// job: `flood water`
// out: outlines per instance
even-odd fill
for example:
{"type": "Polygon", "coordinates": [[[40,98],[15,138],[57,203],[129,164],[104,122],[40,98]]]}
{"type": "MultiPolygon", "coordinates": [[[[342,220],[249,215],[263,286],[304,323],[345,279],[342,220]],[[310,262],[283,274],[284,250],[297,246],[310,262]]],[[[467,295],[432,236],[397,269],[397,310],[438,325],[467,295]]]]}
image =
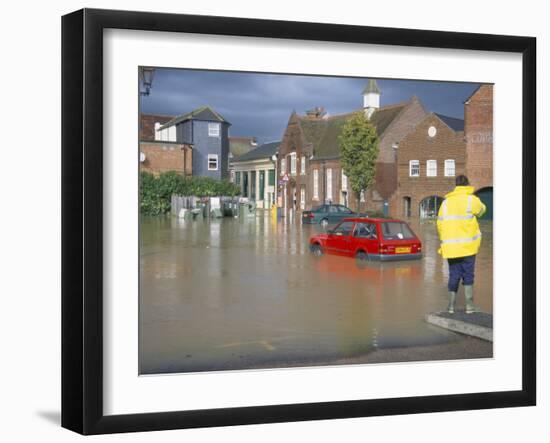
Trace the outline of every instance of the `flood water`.
{"type": "MultiPolygon", "coordinates": [[[[139,352],[140,374],[202,371],[327,364],[339,359],[360,356],[377,349],[439,344],[462,339],[460,335],[426,324],[423,319],[426,313],[447,308],[447,263],[437,254],[438,240],[434,222],[410,223],[423,242],[424,258],[416,261],[385,263],[372,263],[360,268],[353,259],[333,256],[313,257],[308,250],[309,237],[322,229],[318,226],[304,225],[290,217],[274,222],[268,214],[248,218],[186,221],[170,217],[142,217],[140,228],[140,293],[139,352]]],[[[483,241],[476,265],[475,303],[485,311],[492,312],[492,222],[482,222],[483,241]]],[[[462,288],[458,300],[458,309],[464,305],[462,288]]]]}

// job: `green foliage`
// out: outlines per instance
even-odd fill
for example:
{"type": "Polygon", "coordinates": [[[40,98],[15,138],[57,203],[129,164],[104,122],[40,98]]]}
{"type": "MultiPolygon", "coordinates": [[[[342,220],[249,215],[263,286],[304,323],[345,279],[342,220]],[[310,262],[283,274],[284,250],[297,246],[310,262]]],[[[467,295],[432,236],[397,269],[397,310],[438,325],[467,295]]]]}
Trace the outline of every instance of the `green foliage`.
{"type": "Polygon", "coordinates": [[[148,215],[159,215],[164,214],[170,211],[170,199],[173,194],[184,196],[211,197],[212,196],[235,196],[239,194],[239,188],[235,185],[227,181],[221,181],[206,177],[185,177],[174,171],[169,171],[156,176],[147,172],[140,172],[140,213],[148,215]]]}
{"type": "Polygon", "coordinates": [[[360,194],[374,184],[375,178],[375,168],[379,150],[379,142],[375,127],[369,121],[362,111],[353,114],[346,122],[343,127],[342,132],[339,138],[342,153],[341,160],[343,170],[348,179],[351,188],[357,197],[359,205],[360,194]]]}

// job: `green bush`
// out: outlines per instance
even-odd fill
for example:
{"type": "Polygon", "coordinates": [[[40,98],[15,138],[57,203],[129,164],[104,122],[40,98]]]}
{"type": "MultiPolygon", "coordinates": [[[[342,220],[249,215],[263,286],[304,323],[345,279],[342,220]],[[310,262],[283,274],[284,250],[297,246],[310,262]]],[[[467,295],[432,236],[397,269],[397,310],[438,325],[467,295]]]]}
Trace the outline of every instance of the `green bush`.
{"type": "Polygon", "coordinates": [[[221,181],[206,177],[185,177],[174,171],[169,171],[156,176],[147,172],[140,172],[140,213],[148,215],[159,215],[164,214],[170,211],[170,203],[171,195],[206,197],[217,196],[235,196],[239,194],[239,188],[232,183],[222,180],[221,181]]]}

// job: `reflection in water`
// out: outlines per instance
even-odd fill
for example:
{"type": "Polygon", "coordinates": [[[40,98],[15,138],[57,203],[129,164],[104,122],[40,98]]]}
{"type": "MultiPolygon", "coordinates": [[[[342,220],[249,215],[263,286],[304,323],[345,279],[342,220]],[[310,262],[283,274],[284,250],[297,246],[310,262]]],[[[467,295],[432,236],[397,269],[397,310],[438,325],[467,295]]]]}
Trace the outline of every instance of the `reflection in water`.
{"type": "MultiPolygon", "coordinates": [[[[362,355],[378,348],[397,347],[443,343],[459,339],[458,335],[430,326],[423,321],[425,313],[444,309],[447,301],[446,283],[447,265],[436,252],[439,246],[434,223],[427,222],[411,226],[423,240],[425,257],[420,261],[370,264],[359,268],[353,259],[333,256],[313,257],[307,249],[308,239],[320,228],[289,220],[276,223],[269,215],[244,219],[225,218],[220,220],[185,222],[175,218],[141,218],[140,246],[140,373],[180,372],[286,366],[314,362],[321,364],[344,358],[362,355]]],[[[492,225],[482,222],[484,238],[476,266],[476,303],[485,311],[492,312],[492,225]]],[[[459,307],[463,304],[463,297],[459,298],[459,307]]]]}

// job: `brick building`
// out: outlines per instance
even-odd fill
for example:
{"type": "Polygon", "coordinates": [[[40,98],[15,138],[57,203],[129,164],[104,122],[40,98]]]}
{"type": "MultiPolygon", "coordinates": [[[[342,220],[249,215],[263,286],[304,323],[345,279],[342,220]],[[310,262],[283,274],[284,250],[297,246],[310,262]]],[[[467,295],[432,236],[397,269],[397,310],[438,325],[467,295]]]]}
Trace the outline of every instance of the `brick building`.
{"type": "Polygon", "coordinates": [[[392,211],[392,215],[403,218],[414,217],[428,218],[436,216],[440,205],[445,195],[454,189],[456,175],[465,174],[466,162],[466,144],[464,140],[464,121],[434,113],[430,113],[419,123],[413,131],[403,138],[397,149],[397,177],[398,187],[393,199],[393,207],[397,209],[392,211]]]}
{"type": "Polygon", "coordinates": [[[192,163],[193,151],[191,146],[184,144],[171,142],[157,141],[142,141],[140,144],[140,171],[150,172],[156,175],[168,171],[175,171],[185,175],[192,175],[192,163]]]}
{"type": "Polygon", "coordinates": [[[456,175],[463,174],[467,175],[476,193],[486,205],[488,210],[484,218],[492,220],[493,168],[493,86],[484,84],[480,86],[464,103],[464,120],[456,119],[433,113],[429,115],[408,135],[403,139],[398,148],[398,190],[393,199],[393,206],[400,209],[392,214],[401,217],[417,217],[426,218],[435,216],[444,196],[454,188],[456,175]]]}
{"type": "Polygon", "coordinates": [[[479,198],[484,202],[488,209],[484,218],[492,219],[493,215],[493,85],[485,84],[479,87],[464,103],[466,154],[466,173],[479,198]]]}
{"type": "Polygon", "coordinates": [[[341,166],[339,137],[346,120],[352,113],[330,116],[320,107],[307,111],[305,117],[294,112],[290,116],[279,150],[278,166],[279,190],[279,199],[278,204],[286,208],[298,210],[308,209],[324,202],[341,203],[355,210],[385,211],[389,213],[390,207],[389,203],[397,188],[396,147],[405,135],[412,131],[418,122],[422,120],[427,113],[417,97],[412,97],[409,101],[380,107],[380,91],[375,80],[370,80],[363,93],[363,110],[377,129],[379,140],[379,155],[376,168],[376,182],[373,188],[364,194],[358,208],[357,199],[351,192],[341,166]]]}
{"type": "Polygon", "coordinates": [[[157,139],[155,134],[157,129],[164,124],[173,119],[174,116],[164,115],[143,114],[141,113],[139,117],[139,141],[153,141],[157,139]]]}
{"type": "Polygon", "coordinates": [[[464,105],[465,128],[466,142],[467,168],[466,172],[472,185],[477,189],[493,186],[493,85],[482,85],[467,99],[464,105]]]}

